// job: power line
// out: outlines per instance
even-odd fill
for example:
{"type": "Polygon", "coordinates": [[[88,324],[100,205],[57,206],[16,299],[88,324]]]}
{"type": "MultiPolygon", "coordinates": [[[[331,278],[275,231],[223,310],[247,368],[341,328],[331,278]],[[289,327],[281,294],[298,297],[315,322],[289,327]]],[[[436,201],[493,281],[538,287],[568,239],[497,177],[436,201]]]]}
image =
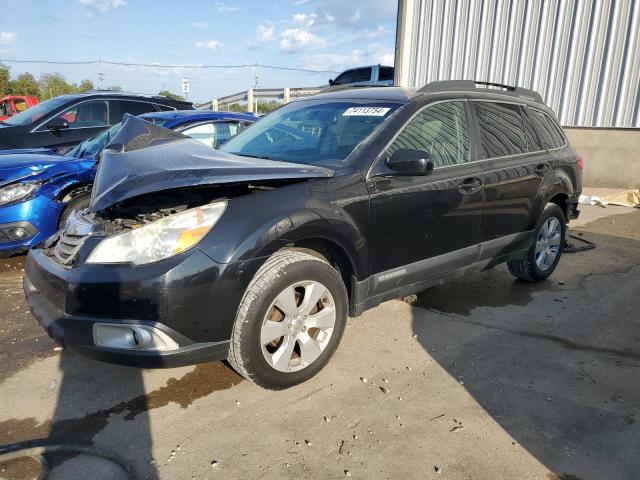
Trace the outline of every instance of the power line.
{"type": "Polygon", "coordinates": [[[78,61],[64,61],[34,60],[0,59],[0,63],[35,64],[66,65],[108,65],[132,67],[159,68],[174,68],[197,69],[221,69],[244,68],[255,68],[256,66],[267,69],[286,71],[295,71],[309,73],[327,73],[333,74],[341,72],[329,70],[318,70],[290,67],[285,67],[272,65],[258,64],[219,65],[185,64],[166,64],[146,63],[120,62],[100,60],[78,61]]]}

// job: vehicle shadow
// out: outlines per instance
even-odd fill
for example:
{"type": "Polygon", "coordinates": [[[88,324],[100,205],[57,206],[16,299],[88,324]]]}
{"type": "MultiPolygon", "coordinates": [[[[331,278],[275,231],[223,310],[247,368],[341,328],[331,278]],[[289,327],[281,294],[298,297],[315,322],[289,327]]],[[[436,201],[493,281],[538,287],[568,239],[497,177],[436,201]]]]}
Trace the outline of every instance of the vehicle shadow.
{"type": "Polygon", "coordinates": [[[549,479],[640,479],[640,427],[637,421],[640,416],[640,385],[637,380],[640,372],[640,320],[637,314],[640,309],[640,240],[593,233],[584,234],[598,245],[596,250],[564,256],[557,271],[547,281],[534,285],[514,280],[504,266],[419,294],[412,310],[412,327],[421,345],[513,440],[513,445],[524,448],[549,470],[549,479]]]}

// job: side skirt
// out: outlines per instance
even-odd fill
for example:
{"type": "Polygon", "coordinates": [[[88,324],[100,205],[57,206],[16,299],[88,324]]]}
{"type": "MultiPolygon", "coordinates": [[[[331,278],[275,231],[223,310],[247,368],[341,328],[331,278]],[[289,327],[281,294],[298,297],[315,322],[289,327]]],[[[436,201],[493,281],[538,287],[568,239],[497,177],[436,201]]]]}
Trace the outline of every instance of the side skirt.
{"type": "Polygon", "coordinates": [[[534,239],[532,230],[503,237],[428,259],[423,260],[407,265],[373,275],[362,281],[353,281],[352,286],[352,300],[350,308],[350,316],[357,316],[368,310],[386,301],[403,297],[423,291],[433,286],[440,285],[495,266],[506,261],[523,258],[529,249],[534,239]]]}

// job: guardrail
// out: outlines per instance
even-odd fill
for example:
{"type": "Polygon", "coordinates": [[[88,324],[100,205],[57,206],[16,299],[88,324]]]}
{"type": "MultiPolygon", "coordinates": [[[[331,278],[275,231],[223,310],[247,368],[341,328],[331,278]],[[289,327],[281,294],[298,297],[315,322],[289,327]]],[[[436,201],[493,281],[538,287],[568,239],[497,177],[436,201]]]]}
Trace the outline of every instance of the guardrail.
{"type": "Polygon", "coordinates": [[[249,90],[218,98],[204,104],[196,105],[198,109],[219,111],[227,109],[230,105],[238,103],[247,103],[246,111],[254,111],[257,107],[257,101],[263,99],[281,99],[283,103],[287,103],[293,99],[303,97],[314,95],[329,87],[295,87],[250,89],[249,90]]]}

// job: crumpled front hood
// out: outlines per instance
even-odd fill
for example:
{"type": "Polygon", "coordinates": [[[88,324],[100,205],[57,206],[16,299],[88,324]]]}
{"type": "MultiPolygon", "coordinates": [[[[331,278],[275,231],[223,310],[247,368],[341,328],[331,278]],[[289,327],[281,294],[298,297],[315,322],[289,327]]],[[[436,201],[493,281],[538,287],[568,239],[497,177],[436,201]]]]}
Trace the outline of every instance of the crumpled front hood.
{"type": "Polygon", "coordinates": [[[54,166],[76,160],[75,158],[62,156],[48,155],[15,154],[11,155],[0,155],[0,186],[11,182],[29,177],[37,177],[44,171],[54,166]]]}
{"type": "Polygon", "coordinates": [[[104,149],[92,191],[91,211],[98,212],[126,199],[158,191],[194,186],[282,179],[326,178],[334,175],[332,170],[320,167],[237,156],[214,150],[200,142],[176,132],[135,117],[127,116],[121,129],[104,149]]]}

